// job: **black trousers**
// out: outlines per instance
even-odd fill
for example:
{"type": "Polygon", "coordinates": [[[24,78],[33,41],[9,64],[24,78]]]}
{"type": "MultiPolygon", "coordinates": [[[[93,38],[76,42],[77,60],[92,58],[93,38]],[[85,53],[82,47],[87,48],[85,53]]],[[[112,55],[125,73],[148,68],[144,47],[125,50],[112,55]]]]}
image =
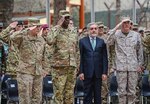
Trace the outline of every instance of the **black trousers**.
{"type": "Polygon", "coordinates": [[[91,78],[85,78],[84,83],[84,91],[85,95],[84,100],[84,104],[92,104],[93,96],[94,98],[94,104],[101,104],[101,91],[102,79],[101,78],[97,78],[94,76],[91,78]]]}

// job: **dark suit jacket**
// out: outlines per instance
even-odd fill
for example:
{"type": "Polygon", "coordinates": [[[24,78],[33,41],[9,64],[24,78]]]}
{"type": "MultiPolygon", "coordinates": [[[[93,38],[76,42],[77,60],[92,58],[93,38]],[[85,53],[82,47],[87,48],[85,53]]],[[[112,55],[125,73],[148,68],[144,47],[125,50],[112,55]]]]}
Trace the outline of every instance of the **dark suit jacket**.
{"type": "Polygon", "coordinates": [[[94,74],[96,78],[101,78],[102,73],[107,75],[108,65],[108,61],[107,52],[106,45],[103,39],[101,39],[97,37],[96,38],[96,46],[94,51],[90,42],[89,36],[86,37],[85,37],[81,39],[80,39],[79,43],[80,53],[80,72],[78,73],[84,73],[84,77],[87,78],[92,78],[94,74]]]}

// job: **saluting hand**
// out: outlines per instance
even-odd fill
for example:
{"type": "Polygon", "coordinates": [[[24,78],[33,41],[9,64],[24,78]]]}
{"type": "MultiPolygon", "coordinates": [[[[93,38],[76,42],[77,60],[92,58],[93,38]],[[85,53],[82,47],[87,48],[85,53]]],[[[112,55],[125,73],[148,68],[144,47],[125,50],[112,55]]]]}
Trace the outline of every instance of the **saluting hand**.
{"type": "Polygon", "coordinates": [[[107,80],[107,75],[106,74],[102,74],[102,80],[105,80],[103,81],[107,80]]]}
{"type": "Polygon", "coordinates": [[[61,26],[63,23],[65,19],[66,18],[62,17],[61,18],[57,23],[57,25],[61,26]]]}
{"type": "Polygon", "coordinates": [[[119,23],[118,23],[114,29],[116,30],[120,28],[119,27],[122,25],[122,21],[119,23]]]}
{"type": "Polygon", "coordinates": [[[137,70],[140,74],[141,73],[143,72],[145,68],[141,66],[139,66],[137,70]]]}
{"type": "Polygon", "coordinates": [[[31,26],[33,27],[28,27],[29,30],[32,30],[36,28],[38,26],[31,26]]]}
{"type": "Polygon", "coordinates": [[[84,74],[82,73],[80,74],[79,75],[80,80],[84,80],[84,74]]]}
{"type": "Polygon", "coordinates": [[[43,70],[42,73],[43,78],[44,77],[49,74],[47,71],[43,70]]]}
{"type": "Polygon", "coordinates": [[[18,22],[13,22],[9,25],[11,28],[15,28],[17,26],[18,22]]]}

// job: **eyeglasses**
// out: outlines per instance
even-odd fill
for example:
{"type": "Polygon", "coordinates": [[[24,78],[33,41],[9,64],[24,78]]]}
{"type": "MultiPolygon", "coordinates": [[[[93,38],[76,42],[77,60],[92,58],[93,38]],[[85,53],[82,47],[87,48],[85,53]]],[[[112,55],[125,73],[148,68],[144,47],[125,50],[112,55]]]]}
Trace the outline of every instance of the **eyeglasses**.
{"type": "Polygon", "coordinates": [[[96,26],[95,28],[90,28],[90,30],[95,30],[93,29],[97,30],[96,26]]]}
{"type": "Polygon", "coordinates": [[[99,27],[99,29],[103,29],[105,27],[99,27]]]}
{"type": "Polygon", "coordinates": [[[66,16],[65,19],[66,20],[70,20],[70,16],[66,16]]]}
{"type": "Polygon", "coordinates": [[[74,24],[70,22],[69,24],[73,25],[71,24],[74,24]]]}
{"type": "Polygon", "coordinates": [[[23,25],[17,25],[17,27],[23,27],[23,25]]]}

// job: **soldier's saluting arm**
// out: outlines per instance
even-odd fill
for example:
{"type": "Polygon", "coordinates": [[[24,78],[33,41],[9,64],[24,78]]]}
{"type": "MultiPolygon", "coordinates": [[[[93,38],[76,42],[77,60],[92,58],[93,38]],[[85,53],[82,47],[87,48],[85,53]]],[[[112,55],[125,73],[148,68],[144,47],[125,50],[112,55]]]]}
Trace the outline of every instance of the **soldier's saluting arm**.
{"type": "Polygon", "coordinates": [[[144,37],[143,40],[143,45],[148,48],[149,46],[150,48],[150,33],[144,37]]]}
{"type": "Polygon", "coordinates": [[[115,39],[116,39],[114,34],[116,33],[117,29],[121,26],[122,22],[121,22],[117,25],[116,26],[116,27],[108,32],[109,35],[106,42],[108,45],[114,45],[115,41],[115,39]]]}
{"type": "Polygon", "coordinates": [[[56,26],[52,28],[50,32],[49,32],[46,40],[49,45],[51,45],[55,43],[56,41],[56,37],[58,33],[59,29],[58,30],[59,26],[56,26]]]}
{"type": "Polygon", "coordinates": [[[8,42],[10,34],[9,36],[9,34],[12,29],[13,31],[13,27],[14,28],[17,26],[18,22],[14,22],[12,23],[5,29],[0,33],[0,39],[4,41],[4,42],[8,42]]]}

